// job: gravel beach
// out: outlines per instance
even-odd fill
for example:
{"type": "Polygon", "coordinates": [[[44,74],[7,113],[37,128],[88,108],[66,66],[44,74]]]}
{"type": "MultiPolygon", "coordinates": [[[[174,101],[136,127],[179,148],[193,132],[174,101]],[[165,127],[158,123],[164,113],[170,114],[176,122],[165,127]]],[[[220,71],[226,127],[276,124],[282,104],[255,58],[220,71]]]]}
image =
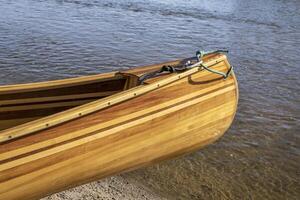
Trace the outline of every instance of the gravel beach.
{"type": "Polygon", "coordinates": [[[148,191],[140,185],[136,184],[131,181],[129,181],[121,175],[112,177],[80,186],[58,193],[52,195],[44,198],[41,200],[100,200],[98,199],[105,200],[130,200],[134,199],[145,200],[161,200],[166,199],[159,196],[148,191]]]}

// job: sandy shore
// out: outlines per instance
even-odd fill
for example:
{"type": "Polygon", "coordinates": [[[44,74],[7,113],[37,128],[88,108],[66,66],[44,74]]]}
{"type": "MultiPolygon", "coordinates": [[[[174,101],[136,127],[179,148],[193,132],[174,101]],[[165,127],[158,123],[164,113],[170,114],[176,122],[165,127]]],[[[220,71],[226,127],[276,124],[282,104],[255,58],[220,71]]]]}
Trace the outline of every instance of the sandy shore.
{"type": "Polygon", "coordinates": [[[92,200],[96,199],[107,200],[130,200],[134,199],[145,200],[159,200],[164,199],[155,194],[151,193],[151,191],[148,191],[144,188],[128,180],[121,175],[120,175],[87,184],[58,193],[52,195],[44,198],[41,200],[92,200]]]}

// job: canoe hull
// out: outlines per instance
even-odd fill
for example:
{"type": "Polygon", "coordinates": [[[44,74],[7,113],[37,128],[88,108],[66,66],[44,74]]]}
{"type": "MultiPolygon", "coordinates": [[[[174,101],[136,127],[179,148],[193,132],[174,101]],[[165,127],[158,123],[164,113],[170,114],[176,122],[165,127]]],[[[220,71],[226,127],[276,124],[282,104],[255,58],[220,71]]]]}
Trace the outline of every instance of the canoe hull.
{"type": "MultiPolygon", "coordinates": [[[[217,140],[230,127],[237,108],[238,94],[237,82],[234,74],[225,80],[217,75],[206,71],[201,71],[190,76],[135,98],[99,111],[78,119],[39,132],[21,139],[4,143],[0,148],[0,199],[37,199],[47,195],[98,179],[145,166],[199,149],[217,140]]],[[[229,63],[224,55],[214,68],[218,70],[225,71],[229,69],[229,63]]]]}

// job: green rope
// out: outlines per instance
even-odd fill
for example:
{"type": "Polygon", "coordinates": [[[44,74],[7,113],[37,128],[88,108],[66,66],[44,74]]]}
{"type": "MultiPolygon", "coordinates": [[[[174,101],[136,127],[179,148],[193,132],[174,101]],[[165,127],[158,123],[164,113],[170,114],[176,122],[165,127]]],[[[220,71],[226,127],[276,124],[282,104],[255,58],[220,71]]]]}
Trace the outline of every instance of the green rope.
{"type": "Polygon", "coordinates": [[[201,64],[201,67],[210,72],[223,76],[224,80],[225,79],[230,75],[231,75],[232,71],[233,71],[233,67],[231,65],[228,71],[226,73],[219,71],[209,68],[208,68],[201,64]]]}
{"type": "Polygon", "coordinates": [[[203,65],[202,63],[202,59],[203,57],[211,54],[222,53],[228,53],[228,50],[216,50],[214,51],[197,51],[196,54],[198,61],[197,63],[191,64],[191,61],[188,61],[187,63],[180,67],[170,66],[163,66],[161,69],[154,71],[146,73],[140,77],[139,78],[138,82],[140,83],[138,84],[143,84],[144,81],[151,78],[155,77],[161,74],[166,72],[169,73],[178,73],[195,67],[199,67],[200,66],[201,68],[216,74],[223,76],[224,80],[225,79],[232,73],[234,67],[230,66],[230,69],[225,73],[212,69],[203,65]]]}
{"type": "Polygon", "coordinates": [[[230,51],[223,49],[225,50],[219,49],[221,50],[206,51],[198,51],[197,50],[196,55],[198,59],[211,54],[220,53],[227,53],[230,51]]]}
{"type": "MultiPolygon", "coordinates": [[[[228,50],[216,50],[214,51],[198,51],[196,52],[196,56],[199,62],[200,62],[203,57],[211,54],[220,53],[228,53],[228,50]]],[[[233,68],[231,65],[230,68],[226,73],[219,71],[206,67],[205,66],[201,64],[201,67],[206,70],[213,73],[223,76],[224,80],[225,79],[232,73],[233,69],[233,68]]]]}

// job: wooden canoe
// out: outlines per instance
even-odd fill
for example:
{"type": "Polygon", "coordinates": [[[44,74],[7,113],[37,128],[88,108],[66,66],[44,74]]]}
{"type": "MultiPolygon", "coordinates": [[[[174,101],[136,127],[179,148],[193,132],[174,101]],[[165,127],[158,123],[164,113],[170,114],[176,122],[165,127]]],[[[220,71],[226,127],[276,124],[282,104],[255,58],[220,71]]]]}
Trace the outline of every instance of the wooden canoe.
{"type": "MultiPolygon", "coordinates": [[[[165,65],[175,66],[183,64],[186,60],[177,60],[171,62],[136,68],[122,72],[115,72],[77,78],[37,83],[6,86],[0,86],[0,199],[36,199],[82,184],[105,177],[151,164],[196,150],[215,141],[222,136],[232,123],[237,108],[238,96],[238,89],[236,77],[233,73],[226,79],[199,67],[193,68],[180,73],[163,74],[146,80],[142,85],[138,85],[138,79],[146,73],[159,69],[165,65]]],[[[219,71],[226,72],[230,67],[227,57],[222,54],[214,54],[203,58],[203,65],[219,71]]]]}

